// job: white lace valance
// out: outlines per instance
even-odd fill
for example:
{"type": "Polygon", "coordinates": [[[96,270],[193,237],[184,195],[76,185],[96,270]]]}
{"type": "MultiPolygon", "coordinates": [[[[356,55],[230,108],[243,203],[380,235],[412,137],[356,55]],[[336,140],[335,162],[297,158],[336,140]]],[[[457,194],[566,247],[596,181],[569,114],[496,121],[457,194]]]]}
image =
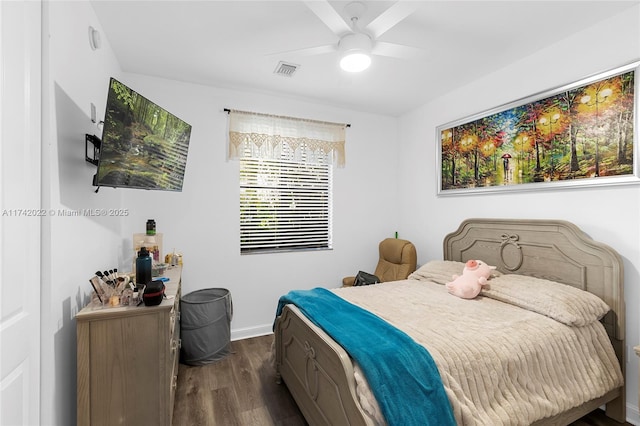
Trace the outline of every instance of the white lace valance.
{"type": "Polygon", "coordinates": [[[250,112],[230,110],[228,154],[229,159],[251,158],[258,159],[274,159],[316,164],[332,164],[338,167],[345,167],[345,132],[346,124],[331,123],[290,117],[275,116],[250,112]]]}

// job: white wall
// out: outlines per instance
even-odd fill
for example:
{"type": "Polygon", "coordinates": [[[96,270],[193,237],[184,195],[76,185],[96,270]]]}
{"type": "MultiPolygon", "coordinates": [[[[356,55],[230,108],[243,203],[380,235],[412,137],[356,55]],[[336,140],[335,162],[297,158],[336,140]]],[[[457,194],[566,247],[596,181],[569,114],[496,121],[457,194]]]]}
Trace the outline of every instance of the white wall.
{"type": "Polygon", "coordinates": [[[202,288],[221,287],[230,289],[234,305],[234,318],[231,325],[233,339],[271,332],[278,297],[290,290],[316,286],[337,287],[343,276],[355,274],[358,269],[373,270],[377,257],[377,242],[396,232],[397,178],[397,119],[352,111],[269,94],[206,87],[121,72],[106,35],[102,34],[103,48],[92,52],[88,40],[89,25],[101,30],[89,2],[45,2],[43,37],[43,207],[59,214],[43,220],[42,265],[42,425],[69,425],[75,422],[76,411],[75,314],[87,303],[91,288],[88,280],[96,271],[117,267],[121,271],[130,270],[132,258],[132,233],[144,232],[146,219],[155,218],[159,232],[163,232],[165,252],[174,248],[184,254],[183,294],[202,288]],[[229,108],[347,123],[346,167],[334,171],[334,250],[307,252],[241,256],[239,252],[239,186],[238,163],[226,160],[227,115],[223,108],[229,108]],[[95,103],[99,120],[103,119],[109,80],[111,75],[193,125],[184,185],[182,193],[104,188],[95,193],[91,183],[96,167],[84,161],[84,133],[102,135],[90,119],[90,104],[95,103]],[[129,217],[62,217],[58,212],[63,210],[71,212],[96,208],[128,208],[129,217]]]}
{"type": "Polygon", "coordinates": [[[90,103],[94,103],[100,115],[104,113],[109,76],[119,74],[119,67],[106,39],[101,50],[92,51],[88,41],[88,26],[100,27],[88,2],[43,2],[43,77],[42,208],[54,212],[44,219],[42,224],[41,339],[41,425],[65,425],[76,424],[76,332],[74,315],[87,303],[90,287],[89,280],[97,270],[118,267],[121,223],[117,217],[64,217],[61,212],[76,212],[81,210],[116,206],[120,205],[120,194],[95,193],[91,183],[96,167],[84,161],[84,133],[100,134],[97,128],[90,120],[90,103]]]}
{"type": "Polygon", "coordinates": [[[123,206],[132,213],[123,226],[123,236],[127,238],[134,232],[143,232],[146,219],[155,218],[158,232],[163,233],[165,251],[176,249],[184,255],[183,294],[202,288],[222,287],[230,290],[234,304],[232,339],[270,332],[278,297],[292,289],[318,286],[335,287],[341,285],[342,276],[355,274],[359,268],[374,270],[377,259],[377,243],[384,237],[393,235],[396,229],[396,204],[397,134],[396,119],[351,111],[267,94],[205,87],[139,75],[125,74],[122,81],[189,123],[193,126],[183,191],[179,194],[151,191],[101,189],[106,192],[119,190],[123,195],[123,206]],[[227,127],[228,116],[224,108],[236,109],[346,123],[352,124],[347,131],[346,168],[334,170],[334,250],[253,255],[239,255],[239,167],[237,161],[226,161],[227,127]]]}
{"type": "MultiPolygon", "coordinates": [[[[455,230],[463,219],[474,217],[552,218],[569,220],[579,226],[590,236],[615,248],[623,258],[625,269],[625,291],[627,311],[626,342],[631,348],[639,343],[639,326],[638,305],[640,301],[638,264],[640,260],[640,186],[621,186],[489,194],[470,196],[436,197],[436,127],[543,91],[565,85],[596,73],[632,62],[640,57],[640,12],[637,6],[624,13],[574,35],[484,78],[430,102],[400,119],[400,197],[402,205],[399,221],[400,231],[414,241],[418,248],[419,263],[442,256],[442,241],[445,234],[455,230]]],[[[638,423],[638,360],[632,351],[628,351],[626,378],[627,382],[627,415],[630,420],[638,423]]]]}

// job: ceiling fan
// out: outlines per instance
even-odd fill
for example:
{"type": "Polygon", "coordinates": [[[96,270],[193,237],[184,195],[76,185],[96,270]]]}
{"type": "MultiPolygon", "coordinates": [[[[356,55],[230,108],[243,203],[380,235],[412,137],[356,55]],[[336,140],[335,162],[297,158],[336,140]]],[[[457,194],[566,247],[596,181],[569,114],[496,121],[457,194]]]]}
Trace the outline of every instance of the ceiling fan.
{"type": "Polygon", "coordinates": [[[358,21],[367,8],[363,2],[355,1],[350,3],[345,6],[346,15],[351,17],[349,23],[333,8],[327,0],[303,1],[309,9],[328,27],[339,37],[338,43],[319,46],[287,52],[305,55],[315,55],[336,52],[341,52],[340,67],[346,71],[353,72],[359,72],[369,67],[371,60],[371,55],[375,55],[399,58],[412,58],[424,54],[424,50],[404,45],[380,41],[379,37],[411,14],[420,7],[420,2],[412,1],[399,1],[395,3],[363,28],[359,28],[358,21]]]}

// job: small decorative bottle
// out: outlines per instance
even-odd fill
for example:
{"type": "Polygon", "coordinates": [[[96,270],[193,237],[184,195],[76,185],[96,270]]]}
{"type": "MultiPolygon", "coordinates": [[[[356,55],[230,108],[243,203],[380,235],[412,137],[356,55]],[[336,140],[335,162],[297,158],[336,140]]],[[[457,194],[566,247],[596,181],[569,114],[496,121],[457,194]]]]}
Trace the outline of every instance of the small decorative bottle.
{"type": "Polygon", "coordinates": [[[147,237],[145,240],[150,246],[151,255],[153,260],[153,264],[160,262],[160,252],[159,247],[156,243],[156,238],[155,240],[156,232],[156,224],[154,219],[148,219],[146,223],[146,233],[147,237]]]}
{"type": "Polygon", "coordinates": [[[149,235],[155,235],[156,233],[156,227],[155,220],[151,219],[148,219],[146,223],[146,234],[149,235]]]}

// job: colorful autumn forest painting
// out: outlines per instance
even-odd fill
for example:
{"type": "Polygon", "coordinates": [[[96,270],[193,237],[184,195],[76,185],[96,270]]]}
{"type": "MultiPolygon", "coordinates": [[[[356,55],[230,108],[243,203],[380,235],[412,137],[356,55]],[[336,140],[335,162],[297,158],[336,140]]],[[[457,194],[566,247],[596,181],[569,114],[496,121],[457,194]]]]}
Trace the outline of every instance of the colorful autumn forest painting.
{"type": "Polygon", "coordinates": [[[440,129],[441,190],[518,185],[539,182],[565,181],[579,179],[596,179],[600,177],[630,175],[634,173],[634,71],[630,71],[597,81],[459,125],[440,129]]]}

